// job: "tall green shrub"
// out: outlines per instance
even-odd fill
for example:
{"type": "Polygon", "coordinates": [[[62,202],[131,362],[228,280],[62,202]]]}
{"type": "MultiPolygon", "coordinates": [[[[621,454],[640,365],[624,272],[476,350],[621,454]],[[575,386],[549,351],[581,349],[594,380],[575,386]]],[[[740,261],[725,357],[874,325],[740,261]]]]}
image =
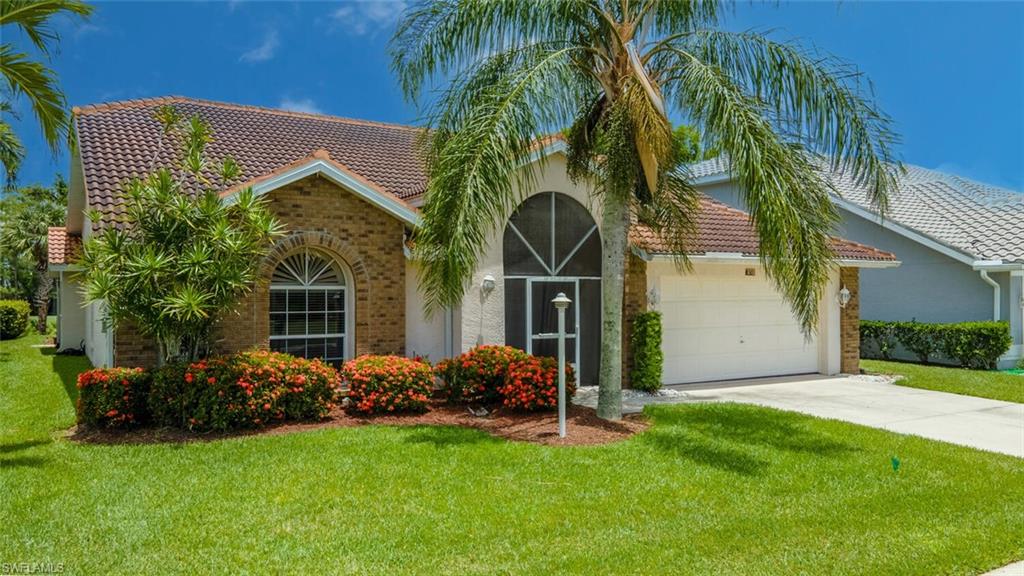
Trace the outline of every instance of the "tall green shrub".
{"type": "Polygon", "coordinates": [[[900,345],[917,356],[921,362],[933,361],[936,352],[965,368],[994,369],[999,358],[1009,350],[1012,342],[1008,323],[991,321],[951,323],[890,322],[863,320],[861,324],[861,351],[864,358],[878,357],[889,360],[896,346],[900,345]]]}
{"type": "Polygon", "coordinates": [[[0,340],[17,338],[24,333],[29,321],[30,307],[27,302],[19,300],[0,300],[0,340]]]}
{"type": "MultiPolygon", "coordinates": [[[[184,143],[178,164],[162,168],[142,180],[129,181],[125,189],[124,215],[116,221],[107,220],[107,227],[87,242],[81,263],[85,271],[85,289],[87,301],[106,301],[111,323],[130,321],[144,334],[154,337],[159,346],[158,362],[194,361],[208,354],[210,333],[220,317],[232,308],[241,296],[251,291],[259,272],[259,266],[281,228],[264,201],[247,189],[239,192],[232,203],[225,202],[216,192],[238,177],[239,167],[229,157],[219,166],[208,166],[204,150],[212,138],[208,128],[197,116],[184,123],[172,107],[164,107],[156,114],[165,131],[164,141],[184,143]],[[182,182],[198,181],[199,191],[184,188],[182,182]],[[206,175],[217,168],[220,182],[214,183],[206,175]]],[[[100,222],[104,215],[95,213],[91,221],[100,222]]]]}
{"type": "Polygon", "coordinates": [[[654,311],[639,313],[634,319],[631,340],[633,356],[633,365],[630,377],[630,384],[632,388],[643,391],[652,392],[659,390],[662,384],[663,361],[662,342],[662,316],[660,312],[654,311]]]}

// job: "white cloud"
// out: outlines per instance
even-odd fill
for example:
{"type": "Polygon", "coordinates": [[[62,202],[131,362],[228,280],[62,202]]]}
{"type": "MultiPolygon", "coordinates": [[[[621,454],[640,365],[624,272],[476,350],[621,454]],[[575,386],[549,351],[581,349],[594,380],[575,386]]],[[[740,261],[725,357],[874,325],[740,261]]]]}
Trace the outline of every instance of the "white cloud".
{"type": "Polygon", "coordinates": [[[347,2],[330,13],[331,25],[331,30],[338,30],[358,36],[375,33],[396,23],[407,7],[407,3],[403,0],[359,0],[347,2]]]}
{"type": "Polygon", "coordinates": [[[270,29],[265,36],[261,44],[241,55],[240,61],[253,63],[266,61],[272,58],[275,54],[280,43],[277,29],[270,29]]]}
{"type": "Polygon", "coordinates": [[[318,114],[322,114],[323,112],[315,102],[309,98],[302,98],[294,99],[289,97],[285,97],[278,103],[278,108],[289,111],[318,114]]]}

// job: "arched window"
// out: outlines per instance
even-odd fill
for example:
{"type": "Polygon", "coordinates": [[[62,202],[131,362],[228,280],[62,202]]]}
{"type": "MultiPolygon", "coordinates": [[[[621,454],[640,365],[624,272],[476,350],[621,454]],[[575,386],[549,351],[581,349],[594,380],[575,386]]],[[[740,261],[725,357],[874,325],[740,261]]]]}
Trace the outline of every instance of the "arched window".
{"type": "Polygon", "coordinates": [[[270,287],[270,346],[272,350],[307,358],[321,358],[337,366],[349,355],[351,312],[348,295],[349,281],[345,269],[332,259],[318,252],[307,249],[289,256],[280,262],[274,271],[270,287]]]}
{"type": "Polygon", "coordinates": [[[545,192],[528,197],[516,210],[506,225],[503,238],[503,264],[505,283],[505,315],[506,343],[536,355],[553,356],[557,350],[557,313],[550,301],[562,291],[573,301],[566,313],[567,347],[568,360],[576,366],[579,382],[588,385],[596,383],[600,356],[601,242],[597,226],[588,209],[568,195],[552,192],[545,192]]]}

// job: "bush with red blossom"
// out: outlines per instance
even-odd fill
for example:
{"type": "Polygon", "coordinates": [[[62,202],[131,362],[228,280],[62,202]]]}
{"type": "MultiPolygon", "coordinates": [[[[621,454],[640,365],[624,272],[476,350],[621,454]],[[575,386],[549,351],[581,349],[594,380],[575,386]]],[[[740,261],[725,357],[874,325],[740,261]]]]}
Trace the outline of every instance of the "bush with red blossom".
{"type": "Polygon", "coordinates": [[[435,367],[435,373],[442,381],[442,386],[449,402],[464,403],[496,404],[502,401],[500,389],[505,383],[510,363],[524,360],[530,356],[523,351],[510,346],[487,345],[476,347],[459,356],[441,361],[435,367]]]}
{"type": "Polygon", "coordinates": [[[90,426],[113,428],[122,427],[143,423],[148,420],[147,399],[150,387],[150,375],[141,368],[102,368],[85,371],[78,375],[77,384],[79,395],[76,405],[78,423],[90,426]]]}
{"type": "Polygon", "coordinates": [[[422,412],[426,410],[433,386],[433,373],[429,363],[399,356],[383,356],[365,355],[352,360],[344,364],[341,371],[342,378],[348,387],[348,410],[364,414],[398,412],[422,412]]]}
{"type": "Polygon", "coordinates": [[[153,379],[150,407],[155,422],[162,425],[197,430],[224,430],[258,427],[274,422],[320,419],[326,416],[334,406],[341,385],[337,370],[317,359],[309,360],[275,352],[253,351],[229,356],[215,357],[192,363],[169,366],[157,371],[153,379]]]}
{"type": "MultiPolygon", "coordinates": [[[[555,358],[530,356],[522,360],[516,361],[510,364],[505,382],[499,390],[503,406],[513,409],[530,411],[542,409],[552,409],[558,407],[558,364],[555,358]]],[[[570,399],[575,392],[575,375],[571,365],[566,364],[566,400],[570,399]]]]}

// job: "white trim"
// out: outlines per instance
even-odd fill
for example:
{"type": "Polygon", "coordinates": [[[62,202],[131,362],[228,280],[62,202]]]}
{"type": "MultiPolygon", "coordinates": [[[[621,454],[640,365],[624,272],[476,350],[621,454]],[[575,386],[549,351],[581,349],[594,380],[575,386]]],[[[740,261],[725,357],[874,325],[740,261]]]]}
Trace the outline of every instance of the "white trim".
{"type": "MultiPolygon", "coordinates": [[[[314,159],[306,163],[257,183],[251,187],[255,195],[260,196],[286,185],[313,175],[319,175],[355,193],[365,200],[411,226],[419,227],[421,220],[419,214],[409,206],[398,200],[371,187],[345,170],[341,170],[332,163],[321,159],[314,159]]],[[[224,199],[229,204],[234,202],[238,192],[234,192],[224,199]]]]}
{"type": "MultiPolygon", "coordinates": [[[[689,260],[702,263],[738,264],[760,264],[760,258],[756,256],[747,256],[740,253],[705,253],[707,254],[689,256],[689,260]]],[[[894,268],[900,266],[902,262],[898,260],[891,261],[850,259],[835,259],[834,263],[840,266],[846,267],[869,268],[894,268]]],[[[653,254],[650,259],[659,260],[674,260],[675,257],[669,254],[653,254]]]]}

